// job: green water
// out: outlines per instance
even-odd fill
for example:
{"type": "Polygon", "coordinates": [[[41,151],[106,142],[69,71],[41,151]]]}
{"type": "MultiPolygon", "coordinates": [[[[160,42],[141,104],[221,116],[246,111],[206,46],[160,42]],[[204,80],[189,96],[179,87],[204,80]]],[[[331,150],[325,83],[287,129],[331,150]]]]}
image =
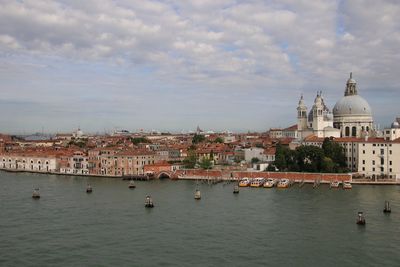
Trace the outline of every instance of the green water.
{"type": "Polygon", "coordinates": [[[353,186],[353,190],[345,191],[340,189],[330,190],[326,185],[314,190],[309,184],[300,189],[296,185],[289,189],[241,188],[239,195],[233,195],[233,184],[199,185],[203,198],[198,201],[194,200],[195,182],[166,180],[137,183],[137,189],[128,189],[128,182],[116,179],[89,178],[0,172],[0,266],[361,266],[400,266],[400,213],[399,188],[395,186],[353,186]],[[364,228],[355,224],[356,214],[360,210],[365,212],[367,224],[364,228]],[[147,194],[152,195],[155,205],[153,209],[144,209],[144,199],[147,194]],[[385,200],[390,200],[393,214],[384,215],[382,211],[385,200]],[[40,187],[41,199],[34,201],[31,197],[33,187],[40,187]],[[93,194],[86,194],[85,188],[88,182],[93,186],[93,194]]]}

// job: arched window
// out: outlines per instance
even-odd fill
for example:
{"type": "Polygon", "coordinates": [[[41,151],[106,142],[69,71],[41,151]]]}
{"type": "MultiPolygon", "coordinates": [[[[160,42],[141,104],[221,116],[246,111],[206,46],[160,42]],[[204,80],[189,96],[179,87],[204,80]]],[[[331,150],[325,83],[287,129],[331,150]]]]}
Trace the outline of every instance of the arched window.
{"type": "Polygon", "coordinates": [[[361,129],[362,132],[364,132],[364,126],[362,126],[361,129]]]}
{"type": "Polygon", "coordinates": [[[352,136],[355,137],[356,137],[357,133],[357,129],[354,125],[352,128],[352,136]]]}
{"type": "Polygon", "coordinates": [[[349,127],[345,127],[345,135],[346,137],[350,136],[350,128],[349,127]]]}
{"type": "Polygon", "coordinates": [[[366,126],[366,130],[368,133],[369,129],[369,126],[366,126]]]}

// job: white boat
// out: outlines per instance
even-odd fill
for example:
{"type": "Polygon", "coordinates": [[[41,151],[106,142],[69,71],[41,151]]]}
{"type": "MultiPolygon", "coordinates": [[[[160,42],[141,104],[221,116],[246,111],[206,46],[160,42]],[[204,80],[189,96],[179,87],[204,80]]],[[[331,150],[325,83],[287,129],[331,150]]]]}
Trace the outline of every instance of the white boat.
{"type": "Polygon", "coordinates": [[[330,184],[330,188],[339,188],[340,184],[340,182],[336,180],[334,182],[333,180],[330,184]]]}
{"type": "Polygon", "coordinates": [[[290,180],[288,179],[282,179],[278,182],[277,187],[280,188],[288,188],[290,185],[290,180]]]}
{"type": "Polygon", "coordinates": [[[269,178],[264,182],[263,187],[266,188],[270,188],[274,187],[277,183],[277,179],[269,178]]]}
{"type": "Polygon", "coordinates": [[[251,181],[252,180],[248,178],[244,178],[240,180],[239,183],[239,187],[246,187],[250,185],[251,181]]]}
{"type": "Polygon", "coordinates": [[[343,184],[343,189],[352,189],[352,184],[348,181],[344,181],[343,184]]]}
{"type": "Polygon", "coordinates": [[[252,180],[250,184],[250,187],[262,187],[265,181],[265,179],[263,178],[256,178],[252,180]]]}

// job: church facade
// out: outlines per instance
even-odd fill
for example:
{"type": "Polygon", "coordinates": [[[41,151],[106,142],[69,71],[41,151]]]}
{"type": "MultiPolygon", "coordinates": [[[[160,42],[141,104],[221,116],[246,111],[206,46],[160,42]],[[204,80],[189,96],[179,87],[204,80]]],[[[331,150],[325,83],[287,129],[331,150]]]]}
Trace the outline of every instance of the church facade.
{"type": "Polygon", "coordinates": [[[358,138],[368,136],[374,136],[375,132],[371,108],[365,99],[358,95],[358,91],[357,84],[350,72],[350,76],[347,81],[344,96],[335,104],[332,113],[326,105],[322,96],[322,92],[318,92],[311,109],[307,116],[307,107],[304,102],[303,96],[300,98],[297,109],[297,118],[298,136],[300,140],[312,135],[322,138],[329,137],[354,137],[358,138]]]}

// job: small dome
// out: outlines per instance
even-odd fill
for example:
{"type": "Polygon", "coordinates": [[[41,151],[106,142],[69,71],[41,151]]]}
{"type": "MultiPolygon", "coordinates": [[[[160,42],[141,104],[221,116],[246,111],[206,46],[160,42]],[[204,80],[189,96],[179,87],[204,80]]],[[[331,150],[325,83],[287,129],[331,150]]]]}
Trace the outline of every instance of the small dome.
{"type": "Polygon", "coordinates": [[[365,99],[358,95],[348,95],[339,100],[334,107],[333,111],[334,117],[349,116],[371,116],[372,118],[372,112],[370,107],[368,103],[365,99]]]}
{"type": "Polygon", "coordinates": [[[400,126],[398,122],[396,121],[394,121],[391,126],[391,128],[400,128],[400,126]]]}

